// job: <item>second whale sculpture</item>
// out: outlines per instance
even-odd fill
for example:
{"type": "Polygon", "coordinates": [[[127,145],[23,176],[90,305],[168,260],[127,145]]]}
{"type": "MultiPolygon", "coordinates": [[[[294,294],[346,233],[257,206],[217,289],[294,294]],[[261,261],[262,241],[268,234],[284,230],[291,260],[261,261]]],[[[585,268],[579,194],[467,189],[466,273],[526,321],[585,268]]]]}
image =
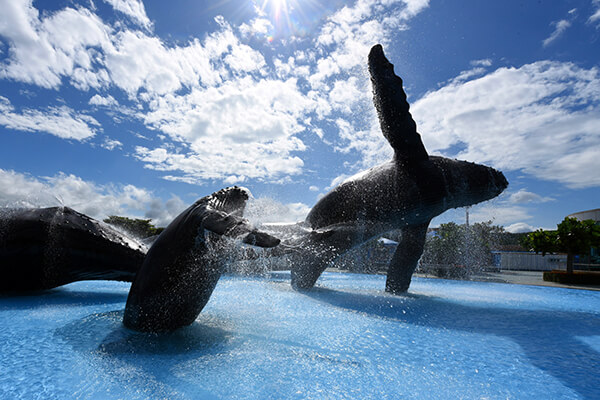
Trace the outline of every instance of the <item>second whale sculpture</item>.
{"type": "Polygon", "coordinates": [[[374,45],[367,59],[373,88],[374,102],[383,134],[394,150],[393,160],[362,172],[348,179],[323,197],[311,210],[304,223],[303,234],[283,243],[291,257],[291,277],[293,287],[301,289],[311,288],[324,270],[333,260],[346,251],[372,238],[393,230],[402,230],[402,236],[388,268],[386,284],[386,291],[393,293],[404,293],[409,287],[412,275],[422,254],[428,226],[432,218],[451,208],[468,206],[496,197],[507,187],[508,183],[502,173],[489,167],[468,162],[428,155],[409,110],[401,78],[395,75],[393,66],[386,58],[381,45],[374,45]]]}
{"type": "Polygon", "coordinates": [[[250,196],[249,190],[241,187],[231,187],[214,193],[199,200],[176,217],[158,237],[149,250],[140,269],[136,275],[128,295],[123,321],[125,326],[138,331],[161,332],[171,331],[190,324],[195,320],[208,301],[224,268],[224,263],[218,251],[218,243],[223,235],[241,239],[244,243],[262,247],[273,247],[279,244],[279,239],[257,230],[242,216],[246,202],[250,196]]]}

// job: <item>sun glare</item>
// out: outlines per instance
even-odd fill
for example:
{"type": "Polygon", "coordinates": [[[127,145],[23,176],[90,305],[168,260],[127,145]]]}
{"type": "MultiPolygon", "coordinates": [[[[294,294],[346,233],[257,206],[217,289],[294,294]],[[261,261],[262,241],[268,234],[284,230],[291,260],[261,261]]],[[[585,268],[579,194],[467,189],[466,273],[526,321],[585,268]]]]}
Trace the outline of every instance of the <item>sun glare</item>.
{"type": "Polygon", "coordinates": [[[268,4],[269,4],[273,7],[279,9],[282,7],[288,6],[287,5],[287,0],[265,0],[263,3],[263,8],[268,4]]]}
{"type": "Polygon", "coordinates": [[[306,34],[310,30],[313,23],[319,19],[320,15],[318,11],[320,7],[318,2],[311,0],[264,0],[256,3],[260,5],[261,10],[267,18],[268,17],[273,25],[274,31],[267,38],[270,43],[277,37],[284,37],[302,35],[306,34]]]}
{"type": "Polygon", "coordinates": [[[277,20],[283,17],[289,18],[289,13],[290,11],[288,5],[288,0],[264,0],[261,9],[265,12],[273,17],[277,20]]]}

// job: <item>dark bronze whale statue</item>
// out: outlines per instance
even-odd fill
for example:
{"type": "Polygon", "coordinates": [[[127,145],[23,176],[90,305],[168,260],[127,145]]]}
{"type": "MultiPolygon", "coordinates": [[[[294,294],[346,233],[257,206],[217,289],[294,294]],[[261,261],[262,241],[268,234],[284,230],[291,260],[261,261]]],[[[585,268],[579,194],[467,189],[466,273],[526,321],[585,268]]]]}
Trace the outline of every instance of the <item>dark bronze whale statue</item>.
{"type": "Polygon", "coordinates": [[[492,168],[468,162],[428,155],[412,118],[401,78],[395,75],[392,65],[385,56],[381,45],[376,45],[371,49],[368,60],[374,96],[374,104],[377,110],[382,132],[394,150],[394,156],[392,160],[351,177],[324,196],[311,210],[304,223],[306,232],[298,238],[283,243],[291,256],[292,285],[296,288],[305,289],[311,288],[323,271],[333,260],[346,251],[372,238],[393,230],[402,230],[402,236],[388,269],[386,285],[386,291],[393,293],[405,292],[409,287],[412,275],[423,250],[427,229],[431,219],[449,209],[471,205],[496,197],[507,187],[508,183],[502,173],[492,168]]]}
{"type": "Polygon", "coordinates": [[[129,294],[124,315],[124,324],[134,330],[154,332],[171,331],[192,323],[208,301],[224,267],[220,244],[221,236],[239,238],[241,242],[262,247],[271,247],[279,245],[279,240],[254,228],[241,216],[250,193],[246,188],[230,187],[200,199],[174,219],[158,237],[147,252],[143,245],[109,226],[67,207],[33,209],[3,210],[0,214],[0,270],[2,274],[0,293],[10,293],[49,289],[81,280],[110,280],[133,281],[129,294]]]}
{"type": "Polygon", "coordinates": [[[2,275],[0,282],[0,293],[44,290],[83,280],[109,280],[132,281],[144,260],[146,249],[144,245],[105,224],[99,222],[68,207],[51,207],[32,209],[5,209],[0,211],[0,268],[2,275]]]}
{"type": "Polygon", "coordinates": [[[262,247],[273,247],[279,245],[279,240],[265,233],[256,230],[242,216],[245,205],[250,195],[249,190],[242,188],[234,187],[221,190],[199,200],[175,218],[156,240],[148,252],[142,266],[136,276],[129,293],[124,315],[124,325],[134,330],[155,332],[170,331],[192,323],[196,318],[208,301],[224,268],[221,258],[215,248],[214,241],[219,241],[221,235],[241,238],[244,243],[262,247]]]}

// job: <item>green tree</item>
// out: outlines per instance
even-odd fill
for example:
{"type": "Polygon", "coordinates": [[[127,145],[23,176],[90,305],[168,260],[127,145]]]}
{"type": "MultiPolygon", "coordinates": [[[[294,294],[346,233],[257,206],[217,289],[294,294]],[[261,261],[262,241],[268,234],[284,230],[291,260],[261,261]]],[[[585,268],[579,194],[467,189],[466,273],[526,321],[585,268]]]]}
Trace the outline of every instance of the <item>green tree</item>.
{"type": "Polygon", "coordinates": [[[423,263],[445,265],[456,265],[463,264],[463,247],[464,235],[462,227],[454,222],[441,224],[437,231],[436,235],[427,239],[422,258],[423,263]]]}
{"type": "Polygon", "coordinates": [[[145,238],[156,235],[160,234],[164,228],[158,228],[151,224],[149,219],[134,219],[126,217],[112,215],[105,219],[104,218],[104,222],[123,229],[132,234],[141,238],[145,238]]]}
{"type": "Polygon", "coordinates": [[[523,241],[523,246],[536,252],[541,252],[544,257],[546,253],[562,252],[567,254],[567,273],[573,273],[573,268],[574,256],[578,254],[585,254],[589,252],[591,248],[600,246],[600,225],[598,225],[592,220],[588,220],[580,221],[575,218],[566,217],[562,222],[557,225],[557,230],[553,231],[545,231],[540,229],[529,234],[523,241]]]}
{"type": "Polygon", "coordinates": [[[481,270],[482,268],[493,264],[492,250],[498,247],[502,240],[502,238],[506,233],[503,226],[493,225],[491,220],[486,222],[476,223],[465,227],[466,233],[465,247],[466,257],[466,264],[472,268],[481,270]]]}
{"type": "Polygon", "coordinates": [[[422,263],[452,266],[462,265],[467,267],[469,272],[482,269],[487,266],[492,265],[493,261],[491,250],[497,247],[505,233],[503,227],[494,225],[490,221],[468,225],[459,225],[452,222],[445,224],[441,224],[437,231],[437,234],[427,239],[422,259],[422,263]]]}

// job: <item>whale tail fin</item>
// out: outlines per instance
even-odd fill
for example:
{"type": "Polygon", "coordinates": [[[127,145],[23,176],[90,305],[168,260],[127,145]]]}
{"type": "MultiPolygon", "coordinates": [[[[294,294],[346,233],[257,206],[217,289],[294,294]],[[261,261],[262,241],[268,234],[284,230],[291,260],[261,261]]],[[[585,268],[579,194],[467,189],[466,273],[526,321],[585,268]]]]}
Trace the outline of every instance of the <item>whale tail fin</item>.
{"type": "Polygon", "coordinates": [[[396,159],[402,161],[420,161],[428,159],[428,154],[417,131],[415,122],[410,113],[406,95],[403,89],[403,80],[394,73],[394,67],[385,56],[381,44],[376,44],[371,50],[368,57],[369,70],[373,87],[374,102],[378,115],[382,132],[394,150],[396,159]]]}

